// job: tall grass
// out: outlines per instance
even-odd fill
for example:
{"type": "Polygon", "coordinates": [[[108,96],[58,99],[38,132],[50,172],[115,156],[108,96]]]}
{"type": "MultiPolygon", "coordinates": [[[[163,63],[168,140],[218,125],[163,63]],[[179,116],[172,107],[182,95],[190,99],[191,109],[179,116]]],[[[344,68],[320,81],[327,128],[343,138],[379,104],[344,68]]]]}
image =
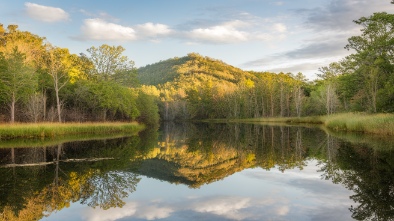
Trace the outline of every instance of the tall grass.
{"type": "Polygon", "coordinates": [[[375,134],[390,135],[394,135],[394,114],[375,114],[353,113],[348,113],[346,114],[339,114],[331,116],[326,118],[324,125],[328,128],[338,131],[351,131],[368,133],[375,134]]]}
{"type": "Polygon", "coordinates": [[[130,123],[116,122],[109,122],[107,123],[48,123],[26,124],[22,123],[12,124],[0,124],[0,140],[6,139],[19,138],[40,138],[51,137],[51,138],[60,136],[78,134],[78,135],[85,134],[102,134],[119,133],[123,132],[132,133],[142,130],[143,126],[135,122],[130,123]]]}
{"type": "Polygon", "coordinates": [[[296,124],[304,123],[309,124],[320,124],[332,130],[339,131],[343,131],[360,132],[373,134],[388,135],[394,135],[394,114],[377,114],[355,113],[343,113],[326,116],[317,116],[301,117],[299,118],[295,117],[273,118],[264,118],[244,119],[240,119],[233,122],[274,122],[296,124]]]}

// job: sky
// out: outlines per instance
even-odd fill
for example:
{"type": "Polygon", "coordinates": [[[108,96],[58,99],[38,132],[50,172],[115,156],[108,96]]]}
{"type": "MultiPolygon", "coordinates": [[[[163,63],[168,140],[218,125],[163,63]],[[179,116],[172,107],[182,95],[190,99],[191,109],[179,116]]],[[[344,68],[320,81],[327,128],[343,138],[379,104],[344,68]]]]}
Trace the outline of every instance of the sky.
{"type": "Polygon", "coordinates": [[[17,24],[22,31],[27,31],[46,38],[48,42],[56,46],[70,49],[71,53],[87,53],[86,49],[93,46],[97,47],[103,44],[122,46],[127,50],[123,53],[139,67],[175,57],[182,57],[192,52],[220,60],[243,70],[302,73],[309,79],[315,79],[319,68],[340,60],[352,52],[344,49],[348,38],[359,34],[362,27],[352,22],[363,16],[367,17],[376,12],[394,13],[394,5],[388,0],[200,0],[93,0],[33,0],[29,1],[13,0],[0,0],[0,22],[6,27],[11,24],[17,24]]]}

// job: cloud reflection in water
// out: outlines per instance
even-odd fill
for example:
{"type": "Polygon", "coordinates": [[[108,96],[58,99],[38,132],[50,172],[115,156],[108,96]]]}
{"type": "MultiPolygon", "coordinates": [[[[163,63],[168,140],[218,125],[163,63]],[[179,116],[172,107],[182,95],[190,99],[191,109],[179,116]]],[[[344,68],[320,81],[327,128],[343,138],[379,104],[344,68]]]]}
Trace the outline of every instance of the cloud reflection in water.
{"type": "Polygon", "coordinates": [[[105,210],[86,208],[82,220],[92,221],[137,220],[245,220],[326,220],[336,217],[341,220],[351,220],[348,209],[353,202],[348,197],[350,192],[341,186],[333,184],[329,181],[322,180],[315,172],[319,169],[315,161],[310,161],[302,172],[297,169],[285,171],[285,174],[275,170],[267,171],[260,169],[248,169],[212,184],[203,186],[199,189],[187,189],[183,191],[174,191],[171,196],[162,194],[163,190],[170,191],[174,188],[171,184],[153,179],[143,178],[146,182],[150,183],[149,190],[142,190],[145,185],[138,185],[139,190],[143,192],[149,191],[151,195],[144,195],[135,200],[132,196],[127,199],[127,203],[124,207],[105,210]],[[216,194],[206,194],[206,192],[215,192],[216,194]],[[241,180],[244,186],[239,186],[241,180]]]}

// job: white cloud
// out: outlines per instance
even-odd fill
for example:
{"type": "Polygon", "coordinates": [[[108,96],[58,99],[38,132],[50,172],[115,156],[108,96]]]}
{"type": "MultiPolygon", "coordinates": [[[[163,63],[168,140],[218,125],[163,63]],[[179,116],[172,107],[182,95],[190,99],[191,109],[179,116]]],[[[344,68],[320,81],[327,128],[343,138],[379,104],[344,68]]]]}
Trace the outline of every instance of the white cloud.
{"type": "Polygon", "coordinates": [[[284,216],[288,214],[290,209],[289,208],[286,204],[285,206],[281,206],[276,209],[277,214],[281,216],[284,216]]]}
{"type": "Polygon", "coordinates": [[[239,30],[236,28],[245,26],[247,24],[241,21],[235,20],[224,23],[220,25],[213,26],[206,28],[197,28],[190,31],[187,36],[190,38],[195,40],[199,42],[214,43],[234,43],[247,41],[249,39],[249,35],[247,32],[239,30]]]}
{"type": "Polygon", "coordinates": [[[223,197],[221,198],[214,198],[210,200],[205,201],[196,203],[193,207],[195,211],[202,212],[208,212],[220,215],[226,214],[232,211],[241,210],[239,209],[248,208],[250,199],[249,198],[227,197],[223,197]]]}
{"type": "Polygon", "coordinates": [[[225,22],[213,24],[215,22],[209,21],[201,21],[199,20],[190,22],[186,25],[193,26],[199,25],[199,27],[195,27],[189,31],[185,32],[186,34],[180,37],[186,38],[187,42],[193,41],[198,43],[219,44],[226,44],[246,42],[257,41],[266,41],[264,42],[282,40],[287,37],[288,29],[286,25],[276,19],[268,19],[255,16],[246,12],[241,12],[233,19],[225,22]]]}
{"type": "Polygon", "coordinates": [[[28,16],[34,19],[35,19],[46,22],[50,22],[67,21],[69,18],[69,14],[62,9],[60,8],[51,7],[47,6],[40,5],[28,2],[26,2],[25,5],[28,16]]]}
{"type": "Polygon", "coordinates": [[[172,31],[167,25],[161,24],[155,24],[150,22],[148,23],[147,23],[139,25],[136,26],[136,30],[142,35],[147,36],[169,35],[172,31]]]}
{"type": "Polygon", "coordinates": [[[174,210],[168,207],[167,207],[147,206],[145,207],[143,207],[139,208],[138,213],[137,211],[136,217],[145,219],[150,220],[161,219],[169,217],[174,210]]]}
{"type": "Polygon", "coordinates": [[[156,202],[149,202],[155,205],[147,205],[150,204],[146,202],[141,204],[141,202],[137,203],[138,202],[128,202],[124,207],[120,208],[111,208],[107,210],[89,208],[82,214],[82,218],[87,221],[113,221],[128,217],[135,217],[148,220],[162,219],[163,218],[169,217],[174,210],[168,207],[160,207],[156,202]]]}
{"type": "Polygon", "coordinates": [[[136,40],[135,30],[133,28],[116,24],[114,23],[107,22],[101,19],[95,18],[97,19],[88,19],[84,20],[84,25],[80,28],[83,34],[82,39],[97,40],[102,40],[123,41],[136,40]]]}
{"type": "Polygon", "coordinates": [[[281,23],[275,23],[273,27],[275,31],[281,33],[285,33],[287,30],[287,28],[285,24],[281,23]]]}
{"type": "Polygon", "coordinates": [[[275,39],[273,35],[265,33],[266,34],[255,34],[254,37],[256,40],[266,41],[270,41],[275,39]]]}
{"type": "Polygon", "coordinates": [[[142,24],[127,26],[118,25],[115,19],[106,13],[94,14],[81,9],[80,12],[88,16],[95,16],[95,19],[85,19],[83,26],[81,27],[82,35],[73,39],[86,40],[121,40],[125,41],[140,40],[147,40],[156,43],[161,42],[163,37],[183,40],[185,44],[192,45],[201,43],[210,44],[230,44],[253,41],[266,41],[281,40],[287,37],[287,26],[283,23],[271,21],[250,15],[249,13],[240,13],[241,17],[219,23],[210,21],[202,21],[198,20],[179,25],[177,29],[171,29],[167,24],[149,22],[142,24]]]}
{"type": "Polygon", "coordinates": [[[124,207],[120,208],[113,208],[106,210],[88,208],[88,209],[82,216],[83,219],[89,221],[112,221],[126,217],[132,216],[136,213],[137,209],[137,205],[136,203],[128,202],[124,207]]]}
{"type": "MultiPolygon", "coordinates": [[[[160,37],[169,35],[174,32],[167,25],[161,24],[148,23],[127,27],[129,26],[123,26],[115,23],[109,22],[105,19],[99,18],[92,19],[85,19],[83,24],[81,28],[82,36],[74,37],[74,39],[85,40],[100,40],[123,41],[132,41],[147,38],[156,37],[160,37]]],[[[155,39],[149,39],[157,44],[161,40],[155,39]]],[[[108,17],[110,16],[107,14],[102,14],[108,17]]],[[[81,11],[81,12],[85,13],[85,11],[81,11]]]]}
{"type": "Polygon", "coordinates": [[[250,202],[251,200],[250,198],[232,197],[216,197],[218,198],[206,199],[192,204],[191,209],[198,212],[203,213],[210,213],[226,217],[231,219],[235,219],[239,220],[244,219],[248,217],[247,213],[244,213],[239,210],[247,208],[251,206],[250,202]]]}
{"type": "Polygon", "coordinates": [[[210,28],[202,29],[204,28],[195,29],[190,32],[190,37],[197,40],[202,41],[217,43],[233,43],[238,42],[245,41],[249,38],[247,38],[247,33],[236,30],[232,28],[229,28],[225,26],[215,26],[210,28]]]}

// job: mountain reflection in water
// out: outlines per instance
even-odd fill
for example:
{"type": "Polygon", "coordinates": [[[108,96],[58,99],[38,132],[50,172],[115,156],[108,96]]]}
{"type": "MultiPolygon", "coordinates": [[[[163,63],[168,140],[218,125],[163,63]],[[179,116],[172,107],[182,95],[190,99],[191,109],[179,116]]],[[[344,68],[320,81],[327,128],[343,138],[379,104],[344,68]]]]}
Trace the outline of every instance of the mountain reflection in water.
{"type": "Polygon", "coordinates": [[[368,138],[331,134],[315,128],[245,124],[164,124],[159,131],[152,129],[141,132],[138,136],[70,142],[41,141],[41,147],[28,147],[25,141],[0,141],[0,220],[151,220],[155,219],[170,220],[351,220],[392,220],[394,216],[394,145],[390,141],[382,142],[385,138],[368,138]]]}

